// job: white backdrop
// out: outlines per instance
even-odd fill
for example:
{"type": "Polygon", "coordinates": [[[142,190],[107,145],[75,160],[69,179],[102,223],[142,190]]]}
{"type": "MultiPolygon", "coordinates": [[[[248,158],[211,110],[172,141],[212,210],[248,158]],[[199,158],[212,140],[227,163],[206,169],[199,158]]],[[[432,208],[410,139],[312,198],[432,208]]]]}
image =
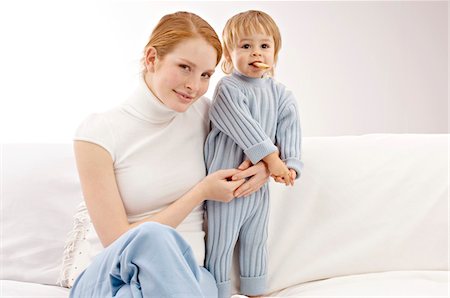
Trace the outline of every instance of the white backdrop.
{"type": "MultiPolygon", "coordinates": [[[[446,1],[400,2],[364,2],[280,1],[248,2],[191,1],[187,2],[115,1],[66,1],[2,0],[0,4],[0,80],[0,142],[51,142],[70,141],[75,129],[87,114],[105,110],[122,102],[134,86],[140,70],[139,61],[150,32],[164,14],[180,10],[192,11],[206,19],[220,34],[225,21],[237,12],[250,9],[260,9],[270,14],[279,25],[284,38],[276,78],[292,89],[299,101],[304,136],[318,136],[375,133],[448,133],[448,5],[446,1]]],[[[207,95],[211,96],[215,83],[222,75],[218,67],[207,95]]]]}

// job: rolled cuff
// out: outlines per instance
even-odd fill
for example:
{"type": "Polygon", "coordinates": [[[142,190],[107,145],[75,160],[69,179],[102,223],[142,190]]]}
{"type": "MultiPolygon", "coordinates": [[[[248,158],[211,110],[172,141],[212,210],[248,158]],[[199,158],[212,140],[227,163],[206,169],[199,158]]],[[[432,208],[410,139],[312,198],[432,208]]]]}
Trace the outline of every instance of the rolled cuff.
{"type": "Polygon", "coordinates": [[[231,286],[231,282],[229,279],[228,281],[217,283],[218,294],[218,298],[229,298],[231,295],[232,288],[231,286]]]}
{"type": "Polygon", "coordinates": [[[296,179],[298,179],[301,175],[301,171],[302,171],[304,166],[303,162],[298,159],[294,158],[288,158],[284,160],[283,160],[288,168],[291,169],[295,170],[297,174],[296,179]]]}
{"type": "Polygon", "coordinates": [[[272,153],[277,151],[278,149],[269,138],[264,141],[251,147],[246,150],[243,151],[253,164],[255,164],[268,155],[272,153]]]}
{"type": "Polygon", "coordinates": [[[252,296],[261,295],[265,294],[267,290],[267,280],[265,274],[264,276],[254,277],[240,277],[240,288],[242,293],[248,296],[252,296]]]}

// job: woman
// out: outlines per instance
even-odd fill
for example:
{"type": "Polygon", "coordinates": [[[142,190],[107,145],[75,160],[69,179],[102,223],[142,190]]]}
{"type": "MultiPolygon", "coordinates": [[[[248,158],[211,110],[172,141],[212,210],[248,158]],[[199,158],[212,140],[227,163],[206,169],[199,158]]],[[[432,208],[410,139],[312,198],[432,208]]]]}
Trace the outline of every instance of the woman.
{"type": "Polygon", "coordinates": [[[209,127],[208,115],[209,101],[203,97],[209,86],[209,80],[222,55],[222,49],[217,35],[208,23],[192,13],[178,12],[163,17],[155,28],[145,49],[143,58],[144,72],[138,88],[121,106],[101,114],[94,114],[87,118],[77,131],[74,145],[77,164],[85,202],[97,233],[105,249],[77,279],[71,291],[70,297],[214,297],[218,295],[214,279],[203,267],[204,253],[203,211],[202,204],[206,199],[227,202],[236,197],[254,192],[268,180],[268,172],[263,162],[253,166],[247,160],[239,168],[217,171],[205,177],[203,146],[209,127]]]}

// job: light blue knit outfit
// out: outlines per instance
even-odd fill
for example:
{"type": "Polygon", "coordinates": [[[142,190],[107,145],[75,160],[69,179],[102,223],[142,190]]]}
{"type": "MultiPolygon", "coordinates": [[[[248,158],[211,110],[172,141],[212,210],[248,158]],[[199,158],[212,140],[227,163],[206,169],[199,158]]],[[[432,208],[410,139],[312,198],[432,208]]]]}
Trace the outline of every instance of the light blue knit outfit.
{"type": "MultiPolygon", "coordinates": [[[[303,165],[300,160],[301,134],[298,110],[295,98],[284,86],[270,78],[251,78],[234,71],[232,75],[222,78],[216,88],[210,113],[211,129],[205,144],[205,157],[208,173],[227,168],[236,168],[247,158],[254,164],[278,149],[282,160],[286,163],[288,168],[294,169],[299,177],[303,165]]],[[[267,253],[266,245],[269,207],[269,198],[268,183],[254,194],[243,198],[237,198],[229,203],[222,203],[210,200],[206,203],[208,223],[207,249],[205,266],[215,277],[219,291],[219,297],[230,297],[231,293],[230,273],[233,249],[239,236],[240,244],[240,255],[241,293],[248,295],[258,295],[266,293],[267,253]]]]}

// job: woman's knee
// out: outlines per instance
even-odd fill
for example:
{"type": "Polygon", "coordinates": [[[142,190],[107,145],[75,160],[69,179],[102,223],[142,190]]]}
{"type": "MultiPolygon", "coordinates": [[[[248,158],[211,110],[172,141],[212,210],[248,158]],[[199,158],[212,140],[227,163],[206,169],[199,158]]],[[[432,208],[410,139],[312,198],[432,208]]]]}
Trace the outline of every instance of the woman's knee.
{"type": "Polygon", "coordinates": [[[136,229],[142,233],[153,235],[154,234],[158,234],[165,233],[169,231],[173,230],[173,228],[169,226],[156,222],[146,222],[139,225],[134,229],[136,229]]]}
{"type": "Polygon", "coordinates": [[[149,240],[153,240],[159,238],[164,238],[171,234],[173,228],[170,227],[156,222],[146,222],[141,224],[135,228],[135,232],[138,237],[145,238],[149,240]]]}
{"type": "Polygon", "coordinates": [[[178,245],[183,244],[184,241],[178,233],[171,227],[155,222],[147,222],[141,224],[135,228],[135,238],[139,240],[138,243],[144,245],[148,248],[152,247],[156,247],[159,249],[170,247],[174,245],[178,245]]]}

